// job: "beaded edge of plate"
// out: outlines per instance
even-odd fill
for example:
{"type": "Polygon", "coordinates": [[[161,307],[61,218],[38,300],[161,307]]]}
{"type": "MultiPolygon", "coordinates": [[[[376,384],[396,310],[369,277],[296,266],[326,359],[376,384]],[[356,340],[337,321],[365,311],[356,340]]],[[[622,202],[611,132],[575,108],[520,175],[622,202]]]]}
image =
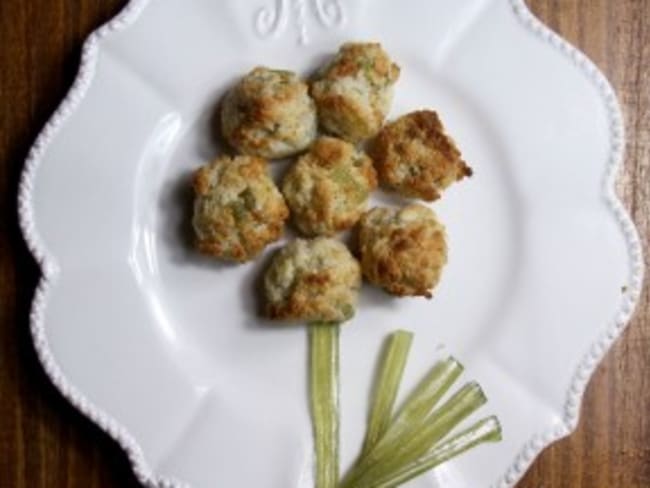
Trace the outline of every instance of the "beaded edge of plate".
{"type": "Polygon", "coordinates": [[[528,31],[557,50],[571,61],[597,89],[607,110],[610,134],[610,153],[608,157],[607,168],[603,183],[604,196],[622,231],[626,240],[630,259],[630,274],[624,300],[614,318],[586,352],[573,374],[565,402],[562,423],[534,435],[522,448],[511,465],[492,488],[511,488],[521,479],[534,460],[544,448],[575,431],[578,424],[583,396],[590,379],[598,366],[613,344],[625,329],[631,319],[640,296],[643,282],[644,268],[642,247],[638,232],[629,214],[616,194],[615,188],[616,180],[624,160],[625,135],[622,112],[614,90],[605,76],[586,55],[552,30],[536,17],[523,0],[508,0],[517,19],[528,31]]]}
{"type": "MultiPolygon", "coordinates": [[[[55,283],[58,267],[53,257],[46,252],[34,223],[32,203],[33,180],[45,151],[59,129],[82,102],[94,77],[100,40],[112,33],[126,28],[138,19],[150,0],[131,0],[116,17],[92,33],[84,43],[78,75],[67,95],[40,133],[29,152],[19,185],[18,206],[19,219],[24,238],[30,251],[41,268],[42,276],[35,293],[30,314],[30,328],[36,353],[48,377],[66,399],[117,442],[125,452],[139,481],[146,486],[161,488],[189,488],[188,484],[176,479],[157,477],[147,463],[142,449],[130,433],[112,417],[92,403],[66,379],[50,350],[46,337],[43,318],[49,288],[55,283]]],[[[628,213],[615,193],[615,182],[623,161],[624,149],[624,128],[621,110],[613,89],[603,73],[580,51],[566,41],[535,17],[523,0],[508,0],[516,17],[525,28],[569,58],[597,88],[603,99],[610,119],[611,148],[604,183],[604,195],[626,238],[631,264],[631,274],[625,299],[615,318],[587,352],[574,373],[565,403],[562,423],[535,435],[520,450],[513,463],[493,486],[500,488],[513,487],[544,448],[574,431],[578,423],[583,394],[590,379],[597,366],[628,324],[640,296],[644,272],[642,248],[638,233],[628,213]]]]}
{"type": "Polygon", "coordinates": [[[129,460],[136,478],[145,486],[160,488],[189,488],[189,484],[177,479],[157,477],[147,463],[141,447],[128,430],[107,413],[91,402],[75,387],[67,380],[50,349],[44,326],[44,313],[50,288],[55,284],[59,269],[55,259],[48,254],[34,223],[32,202],[33,182],[46,149],[69,117],[82,102],[95,76],[100,41],[114,32],[122,30],[136,22],[151,0],[132,0],[112,19],[97,29],[87,38],[82,47],[80,66],[76,78],[64,99],[39,134],[29,151],[21,177],[18,193],[18,210],[20,226],[27,246],[40,267],[42,275],[33,298],[30,315],[30,329],[35,350],[44,370],[52,383],[68,401],[112,438],[123,449],[129,460]]]}

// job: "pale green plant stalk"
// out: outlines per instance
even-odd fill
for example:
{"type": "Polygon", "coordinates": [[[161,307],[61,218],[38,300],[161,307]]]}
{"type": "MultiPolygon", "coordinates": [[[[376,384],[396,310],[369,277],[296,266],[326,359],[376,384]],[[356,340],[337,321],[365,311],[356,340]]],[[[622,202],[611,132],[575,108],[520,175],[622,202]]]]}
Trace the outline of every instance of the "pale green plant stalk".
{"type": "Polygon", "coordinates": [[[417,431],[440,400],[456,381],[462,373],[464,368],[455,358],[450,357],[437,363],[406,400],[391,423],[381,443],[387,444],[410,435],[413,431],[417,431]]]}
{"type": "Polygon", "coordinates": [[[394,406],[413,338],[413,334],[406,331],[398,330],[390,336],[379,366],[377,379],[371,401],[371,409],[362,453],[366,453],[375,446],[381,437],[385,434],[389,427],[394,406]]]}
{"type": "Polygon", "coordinates": [[[423,425],[415,432],[409,432],[409,436],[401,437],[390,443],[379,445],[367,456],[363,459],[356,469],[346,479],[344,486],[357,488],[369,486],[374,482],[383,478],[415,461],[437,443],[461,422],[485,403],[486,398],[480,386],[474,381],[464,386],[441,406],[430,414],[423,425]]]}
{"type": "Polygon", "coordinates": [[[339,475],[339,324],[313,324],[309,327],[310,361],[310,403],[315,442],[316,467],[315,472],[315,488],[337,488],[339,475]]]}
{"type": "Polygon", "coordinates": [[[343,484],[343,488],[355,488],[354,482],[371,466],[381,461],[381,457],[390,453],[404,443],[404,439],[411,439],[424,425],[430,412],[458,378],[463,371],[463,367],[455,358],[450,357],[437,363],[406,400],[389,426],[386,432],[375,445],[362,456],[346,477],[343,484]]]}
{"type": "Polygon", "coordinates": [[[479,445],[484,443],[501,441],[502,435],[501,427],[496,417],[492,416],[481,420],[465,430],[440,443],[427,453],[414,462],[406,466],[392,474],[368,485],[368,488],[395,488],[447,461],[462,454],[479,445]]]}

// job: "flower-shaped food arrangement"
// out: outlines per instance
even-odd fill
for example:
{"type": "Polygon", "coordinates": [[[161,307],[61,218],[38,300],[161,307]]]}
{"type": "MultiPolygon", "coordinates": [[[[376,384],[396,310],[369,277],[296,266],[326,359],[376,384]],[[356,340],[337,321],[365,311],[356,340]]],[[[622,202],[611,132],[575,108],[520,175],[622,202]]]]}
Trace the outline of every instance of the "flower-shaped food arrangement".
{"type": "Polygon", "coordinates": [[[31,150],[20,189],[20,217],[25,237],[44,274],[31,313],[34,344],[45,371],[63,395],[125,448],[137,476],[146,486],[312,486],[395,486],[417,475],[422,486],[513,486],[543,446],[569,433],[577,423],[581,395],[590,375],[635,308],[643,273],[638,235],[612,188],[624,145],[621,117],[614,93],[599,71],[582,55],[533,18],[522,0],[399,3],[322,1],[215,1],[155,2],[132,0],[122,13],[91,36],[85,45],[78,80],[31,150]],[[500,437],[504,440],[447,459],[464,448],[500,437]],[[489,414],[467,417],[488,399],[489,414]],[[214,145],[214,125],[221,127],[223,144],[214,145]]]}

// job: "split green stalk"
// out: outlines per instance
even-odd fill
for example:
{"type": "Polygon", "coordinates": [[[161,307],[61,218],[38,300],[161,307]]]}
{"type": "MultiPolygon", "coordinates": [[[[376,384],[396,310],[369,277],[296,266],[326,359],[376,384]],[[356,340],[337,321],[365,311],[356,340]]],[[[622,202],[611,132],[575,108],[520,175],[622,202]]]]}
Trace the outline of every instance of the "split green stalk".
{"type": "Polygon", "coordinates": [[[313,324],[309,327],[310,361],[310,402],[315,442],[316,467],[315,472],[315,488],[337,488],[339,474],[339,324],[313,324]]]}
{"type": "Polygon", "coordinates": [[[400,330],[390,336],[380,362],[377,379],[375,383],[366,435],[362,452],[366,453],[373,448],[389,428],[394,407],[413,337],[412,333],[400,330]]]}
{"type": "Polygon", "coordinates": [[[496,417],[492,416],[481,420],[470,427],[436,446],[421,458],[388,476],[370,484],[368,488],[395,488],[439,465],[483,443],[490,442],[499,442],[502,438],[501,427],[496,417]]]}

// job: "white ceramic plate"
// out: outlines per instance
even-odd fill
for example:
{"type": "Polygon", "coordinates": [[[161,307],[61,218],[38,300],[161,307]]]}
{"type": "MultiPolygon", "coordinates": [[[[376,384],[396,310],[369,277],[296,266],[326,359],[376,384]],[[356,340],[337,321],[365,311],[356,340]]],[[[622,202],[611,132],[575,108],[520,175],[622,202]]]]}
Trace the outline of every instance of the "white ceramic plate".
{"type": "Polygon", "coordinates": [[[450,261],[434,300],[391,300],[375,290],[364,290],[358,315],[342,334],[342,462],[348,465],[360,444],[373,363],[383,337],[398,326],[417,333],[405,380],[411,385],[441,354],[451,352],[467,365],[467,376],[481,381],[491,401],[481,413],[497,413],[503,424],[504,442],[485,446],[411,483],[412,487],[512,486],[544,446],[570,432],[576,425],[581,396],[589,376],[631,315],[643,277],[638,234],[613,192],[614,175],[622,157],[623,133],[618,104],[608,83],[587,59],[535,20],[521,0],[361,0],[133,1],[118,17],[91,36],[85,46],[80,74],[73,89],[35,144],[27,164],[20,195],[21,219],[26,237],[44,272],[31,316],[34,341],[45,370],[66,397],[125,447],[141,482],[154,486],[311,487],[312,444],[305,389],[306,341],[303,327],[278,329],[256,317],[252,289],[262,265],[224,266],[199,257],[186,244],[189,172],[218,153],[209,131],[215,103],[232,80],[259,63],[309,72],[348,39],[380,40],[403,68],[391,116],[424,106],[437,109],[474,169],[475,177],[451,189],[435,207],[449,229],[450,261]]]}

